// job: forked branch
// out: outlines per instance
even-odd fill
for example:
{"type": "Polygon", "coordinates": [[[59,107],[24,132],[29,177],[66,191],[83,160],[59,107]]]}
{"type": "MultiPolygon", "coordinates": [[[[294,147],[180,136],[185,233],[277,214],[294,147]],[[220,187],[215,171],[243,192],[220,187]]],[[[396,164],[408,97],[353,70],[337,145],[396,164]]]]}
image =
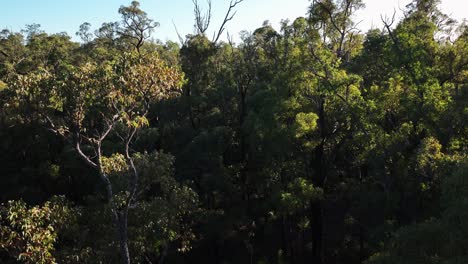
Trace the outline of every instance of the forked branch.
{"type": "Polygon", "coordinates": [[[196,29],[198,34],[204,34],[208,28],[210,24],[211,20],[212,3],[211,0],[207,0],[208,8],[208,9],[205,14],[202,14],[202,10],[198,2],[198,0],[192,0],[193,4],[194,4],[195,24],[196,29]]]}
{"type": "Polygon", "coordinates": [[[226,24],[233,19],[237,12],[237,11],[232,12],[235,7],[239,4],[243,2],[245,0],[231,0],[228,10],[226,13],[225,17],[217,33],[218,34],[214,33],[213,38],[213,43],[216,43],[219,39],[223,32],[224,32],[226,24]]]}

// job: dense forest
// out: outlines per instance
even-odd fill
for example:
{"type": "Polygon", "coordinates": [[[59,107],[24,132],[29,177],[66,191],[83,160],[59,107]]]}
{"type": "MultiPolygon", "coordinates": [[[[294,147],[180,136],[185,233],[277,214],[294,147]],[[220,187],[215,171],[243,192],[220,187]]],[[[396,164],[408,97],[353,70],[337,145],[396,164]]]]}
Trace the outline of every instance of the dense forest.
{"type": "Polygon", "coordinates": [[[403,18],[383,17],[380,26],[365,33],[357,30],[355,12],[365,7],[362,0],[312,0],[305,17],[283,21],[278,31],[267,22],[253,32],[242,32],[239,43],[234,43],[226,28],[233,18],[239,5],[248,5],[248,1],[232,0],[219,25],[211,21],[211,8],[202,6],[194,0],[194,33],[180,36],[178,42],[157,41],[157,23],[135,1],[118,9],[121,21],[105,23],[94,31],[89,23],[83,23],[76,34],[82,41],[76,42],[66,33],[48,34],[37,24],[28,25],[22,32],[0,31],[0,263],[275,263],[460,264],[468,262],[468,25],[441,13],[437,0],[415,0],[405,8],[403,18]]]}

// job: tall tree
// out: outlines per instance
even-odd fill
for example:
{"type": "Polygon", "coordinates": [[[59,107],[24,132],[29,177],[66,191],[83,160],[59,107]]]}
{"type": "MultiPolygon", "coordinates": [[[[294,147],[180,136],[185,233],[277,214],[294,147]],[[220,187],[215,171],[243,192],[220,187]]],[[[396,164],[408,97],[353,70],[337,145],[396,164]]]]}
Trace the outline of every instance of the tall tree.
{"type": "Polygon", "coordinates": [[[119,60],[98,65],[89,63],[82,66],[69,68],[67,72],[57,75],[43,69],[24,75],[18,75],[9,80],[9,87],[20,92],[11,100],[15,100],[23,107],[32,107],[33,117],[39,120],[52,131],[69,142],[88,166],[97,170],[105,187],[107,200],[111,205],[113,222],[119,235],[121,256],[124,263],[130,263],[130,254],[128,248],[128,230],[127,226],[129,210],[137,200],[139,177],[138,169],[135,164],[131,148],[137,132],[149,122],[147,118],[150,106],[155,101],[176,95],[182,81],[182,75],[176,70],[167,66],[154,54],[143,57],[133,52],[122,56],[119,60]],[[126,172],[128,179],[127,187],[123,193],[115,193],[110,175],[114,171],[126,172]],[[114,151],[105,148],[106,142],[110,136],[116,136],[120,138],[120,146],[114,151]]]}

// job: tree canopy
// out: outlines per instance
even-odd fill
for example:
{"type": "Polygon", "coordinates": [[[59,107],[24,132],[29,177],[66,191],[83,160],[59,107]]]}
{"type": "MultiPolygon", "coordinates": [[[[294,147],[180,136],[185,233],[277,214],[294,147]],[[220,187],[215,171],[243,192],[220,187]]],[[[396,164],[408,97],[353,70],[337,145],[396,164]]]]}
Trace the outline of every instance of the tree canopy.
{"type": "Polygon", "coordinates": [[[356,28],[355,13],[366,6],[362,0],[312,0],[306,15],[293,21],[283,20],[278,31],[267,22],[253,32],[242,32],[240,43],[219,40],[239,5],[248,5],[248,1],[232,0],[224,19],[213,31],[211,1],[205,11],[194,1],[194,33],[179,37],[180,43],[156,41],[158,23],[134,1],[118,10],[122,20],[105,23],[95,29],[90,23],[84,22],[75,34],[83,41],[76,43],[66,33],[50,34],[42,31],[39,24],[28,25],[20,32],[0,30],[0,263],[193,263],[468,263],[468,241],[468,138],[468,27],[440,11],[436,0],[414,0],[406,7],[403,18],[382,17],[381,27],[363,33],[356,28]]]}

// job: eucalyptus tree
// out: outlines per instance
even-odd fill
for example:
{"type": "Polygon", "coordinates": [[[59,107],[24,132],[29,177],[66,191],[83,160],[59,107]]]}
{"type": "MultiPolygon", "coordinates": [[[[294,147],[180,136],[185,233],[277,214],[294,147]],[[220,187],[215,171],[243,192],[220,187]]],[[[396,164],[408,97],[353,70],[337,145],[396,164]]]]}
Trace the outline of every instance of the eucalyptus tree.
{"type": "Polygon", "coordinates": [[[139,53],[140,49],[144,43],[151,35],[155,28],[159,26],[159,23],[152,20],[153,19],[148,18],[147,13],[140,9],[140,5],[138,1],[132,1],[129,6],[121,6],[118,13],[123,17],[117,32],[122,38],[130,40],[130,42],[139,53]]]}
{"type": "MultiPolygon", "coordinates": [[[[356,54],[360,47],[360,35],[351,18],[356,11],[364,6],[361,0],[326,1],[313,1],[309,9],[309,16],[301,28],[300,20],[295,25],[297,29],[303,31],[304,41],[297,39],[295,51],[290,54],[296,57],[300,64],[299,71],[295,73],[295,85],[291,87],[290,110],[296,113],[295,120],[298,129],[296,135],[298,141],[307,160],[305,164],[307,178],[315,188],[323,189],[325,199],[330,191],[334,189],[333,184],[338,181],[337,176],[342,175],[352,178],[354,169],[344,169],[348,167],[358,168],[361,164],[355,157],[351,157],[347,160],[337,160],[339,154],[349,147],[350,138],[364,137],[366,131],[362,129],[361,113],[365,105],[360,89],[361,77],[347,72],[346,65],[356,54]]],[[[312,249],[312,259],[317,263],[322,263],[324,254],[324,216],[326,208],[322,199],[311,199],[309,205],[309,213],[312,249]]]]}
{"type": "MultiPolygon", "coordinates": [[[[61,137],[73,147],[78,155],[89,167],[97,171],[105,188],[106,198],[110,205],[114,225],[119,237],[121,257],[124,263],[129,263],[131,258],[128,247],[128,216],[130,208],[135,206],[140,183],[138,169],[135,164],[132,145],[139,130],[149,124],[147,117],[151,106],[154,102],[177,95],[183,80],[183,74],[176,69],[166,65],[155,53],[141,54],[140,48],[155,25],[138,6],[138,2],[134,2],[128,7],[123,7],[119,10],[123,18],[122,27],[118,32],[122,37],[129,38],[135,51],[113,56],[114,59],[97,63],[89,62],[78,65],[52,64],[44,63],[24,74],[11,74],[7,80],[8,88],[14,92],[9,105],[20,110],[28,109],[28,118],[41,123],[51,131],[61,137]],[[117,172],[127,177],[125,188],[117,193],[110,175],[117,172]],[[118,145],[110,149],[107,145],[111,136],[119,138],[118,145]]],[[[34,34],[30,39],[28,45],[32,49],[40,44],[41,34],[34,34]]]]}
{"type": "Polygon", "coordinates": [[[104,185],[107,199],[111,206],[112,218],[118,231],[123,262],[129,263],[128,241],[127,226],[129,209],[136,203],[139,189],[139,173],[134,161],[131,146],[138,131],[149,123],[147,118],[150,106],[153,102],[176,95],[183,79],[181,72],[167,66],[154,54],[148,54],[143,57],[135,53],[126,53],[117,60],[99,64],[91,63],[76,67],[71,66],[60,75],[43,68],[25,75],[15,75],[8,81],[9,87],[17,92],[13,99],[19,108],[26,107],[32,108],[34,118],[40,121],[57,135],[62,137],[73,146],[77,153],[88,166],[97,170],[104,185]],[[123,193],[114,193],[110,174],[116,171],[128,176],[128,185],[123,193]],[[110,135],[119,137],[120,145],[117,152],[106,150],[105,145],[110,135]]]}

